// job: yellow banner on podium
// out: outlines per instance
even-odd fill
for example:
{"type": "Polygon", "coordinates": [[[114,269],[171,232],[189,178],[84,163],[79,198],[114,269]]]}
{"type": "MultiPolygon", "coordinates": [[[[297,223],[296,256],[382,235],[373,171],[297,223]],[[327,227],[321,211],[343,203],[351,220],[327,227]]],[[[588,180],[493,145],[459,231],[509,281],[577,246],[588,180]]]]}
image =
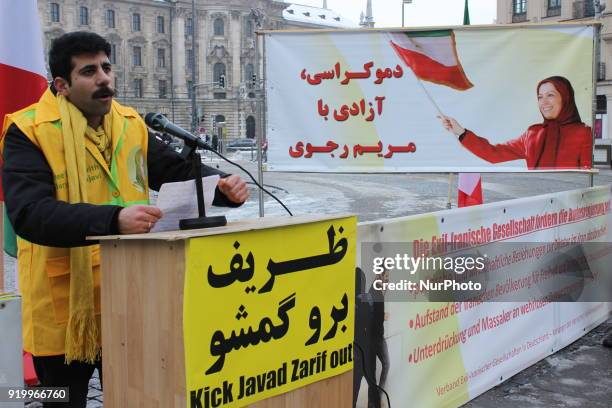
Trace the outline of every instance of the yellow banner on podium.
{"type": "Polygon", "coordinates": [[[190,239],[186,247],[186,270],[183,313],[187,399],[189,407],[241,406],[298,388],[352,369],[353,361],[356,216],[332,220],[190,239]]]}

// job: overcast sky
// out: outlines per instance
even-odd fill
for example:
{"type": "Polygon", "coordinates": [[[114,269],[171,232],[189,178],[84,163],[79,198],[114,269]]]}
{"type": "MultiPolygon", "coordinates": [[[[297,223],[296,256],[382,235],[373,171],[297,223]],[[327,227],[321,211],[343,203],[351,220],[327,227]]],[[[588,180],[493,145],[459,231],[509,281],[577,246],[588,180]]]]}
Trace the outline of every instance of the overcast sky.
{"type": "MultiPolygon", "coordinates": [[[[405,26],[461,25],[463,21],[464,0],[412,0],[412,4],[406,4],[404,8],[405,26]]],[[[375,27],[401,27],[402,0],[372,0],[373,14],[375,22],[375,27]]],[[[496,0],[469,0],[470,18],[472,24],[492,24],[496,17],[496,0]]],[[[367,0],[327,0],[328,8],[338,12],[344,17],[358,23],[361,11],[365,11],[367,0]]],[[[301,0],[291,1],[285,0],[285,2],[321,7],[324,0],[301,0]]]]}

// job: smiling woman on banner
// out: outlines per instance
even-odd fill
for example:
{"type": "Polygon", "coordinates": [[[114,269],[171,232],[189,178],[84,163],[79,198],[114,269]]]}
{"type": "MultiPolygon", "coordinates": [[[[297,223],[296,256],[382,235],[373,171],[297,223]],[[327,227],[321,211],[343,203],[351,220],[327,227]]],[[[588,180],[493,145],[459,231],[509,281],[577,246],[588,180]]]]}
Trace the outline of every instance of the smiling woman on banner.
{"type": "Polygon", "coordinates": [[[590,127],[585,125],[581,120],[574,98],[574,91],[571,84],[566,78],[559,76],[554,76],[542,80],[537,87],[537,96],[539,109],[544,119],[542,123],[532,125],[519,137],[504,143],[492,145],[487,139],[478,136],[473,132],[462,127],[454,118],[446,116],[439,116],[445,129],[456,135],[463,146],[479,157],[491,163],[496,163],[521,159],[525,159],[528,169],[587,169],[592,167],[592,154],[593,142],[590,127]]]}

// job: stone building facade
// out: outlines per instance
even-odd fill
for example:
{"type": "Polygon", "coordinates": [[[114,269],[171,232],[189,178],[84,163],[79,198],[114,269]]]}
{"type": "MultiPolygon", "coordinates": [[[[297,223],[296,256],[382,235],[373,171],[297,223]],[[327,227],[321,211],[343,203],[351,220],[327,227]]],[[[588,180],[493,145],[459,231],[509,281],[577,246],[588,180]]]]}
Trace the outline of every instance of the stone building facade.
{"type": "Polygon", "coordinates": [[[318,28],[330,26],[325,22],[334,22],[337,26],[341,20],[339,16],[320,17],[332,11],[313,8],[313,12],[299,10],[302,20],[291,22],[291,15],[295,11],[285,12],[292,4],[271,0],[195,0],[195,17],[193,13],[191,0],[37,0],[47,53],[52,40],[64,33],[77,30],[93,31],[104,36],[112,44],[111,61],[114,65],[117,100],[137,109],[139,113],[160,112],[187,129],[221,134],[225,141],[245,137],[255,137],[260,130],[265,105],[261,89],[263,74],[262,44],[255,33],[256,29],[318,28]],[[195,93],[197,115],[193,121],[191,93],[195,93]],[[305,16],[314,17],[318,15],[321,20],[304,20],[305,16]],[[192,58],[195,62],[195,73],[192,68],[192,58]],[[221,86],[222,76],[225,84],[221,86]]]}
{"type": "Polygon", "coordinates": [[[595,117],[596,144],[610,144],[612,140],[612,125],[609,120],[607,104],[612,97],[612,3],[605,9],[603,0],[497,0],[497,22],[501,24],[522,23],[573,22],[598,20],[601,24],[600,40],[596,49],[596,73],[597,77],[596,90],[597,95],[595,117]]]}

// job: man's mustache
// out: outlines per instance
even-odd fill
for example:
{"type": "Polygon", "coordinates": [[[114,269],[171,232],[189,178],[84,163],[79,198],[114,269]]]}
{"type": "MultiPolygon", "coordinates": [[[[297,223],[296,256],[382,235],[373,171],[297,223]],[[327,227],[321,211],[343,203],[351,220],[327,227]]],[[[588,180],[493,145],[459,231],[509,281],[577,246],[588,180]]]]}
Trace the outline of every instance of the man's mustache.
{"type": "Polygon", "coordinates": [[[92,94],[92,98],[98,98],[110,96],[112,97],[116,95],[116,91],[109,87],[104,87],[97,90],[92,94]]]}

